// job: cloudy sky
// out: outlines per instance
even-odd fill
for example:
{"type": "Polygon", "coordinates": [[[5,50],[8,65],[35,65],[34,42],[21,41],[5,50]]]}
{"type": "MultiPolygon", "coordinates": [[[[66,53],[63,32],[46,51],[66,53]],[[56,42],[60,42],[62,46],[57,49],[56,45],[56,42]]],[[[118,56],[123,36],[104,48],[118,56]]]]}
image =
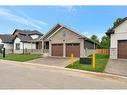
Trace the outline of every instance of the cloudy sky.
{"type": "Polygon", "coordinates": [[[118,18],[121,17],[126,17],[127,15],[127,6],[0,6],[0,33],[3,34],[10,34],[16,29],[22,29],[37,30],[43,33],[45,33],[49,31],[56,23],[60,23],[67,26],[80,33],[87,36],[90,36],[94,34],[100,37],[103,36],[107,29],[112,26],[113,21],[118,18]]]}

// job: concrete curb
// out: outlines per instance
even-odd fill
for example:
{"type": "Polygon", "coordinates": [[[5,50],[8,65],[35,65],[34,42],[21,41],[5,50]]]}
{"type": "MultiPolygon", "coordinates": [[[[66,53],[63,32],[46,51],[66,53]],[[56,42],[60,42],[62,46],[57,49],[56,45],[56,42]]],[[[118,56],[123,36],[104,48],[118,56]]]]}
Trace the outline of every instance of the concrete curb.
{"type": "Polygon", "coordinates": [[[111,79],[120,81],[127,82],[127,77],[113,74],[105,73],[96,72],[86,71],[74,69],[67,68],[55,66],[51,66],[42,64],[38,64],[26,62],[22,62],[12,61],[5,60],[1,60],[1,62],[8,62],[16,64],[18,63],[19,65],[19,63],[25,65],[37,66],[38,68],[38,66],[41,67],[46,67],[59,69],[69,71],[77,72],[86,74],[91,75],[95,77],[98,77],[111,79]]]}

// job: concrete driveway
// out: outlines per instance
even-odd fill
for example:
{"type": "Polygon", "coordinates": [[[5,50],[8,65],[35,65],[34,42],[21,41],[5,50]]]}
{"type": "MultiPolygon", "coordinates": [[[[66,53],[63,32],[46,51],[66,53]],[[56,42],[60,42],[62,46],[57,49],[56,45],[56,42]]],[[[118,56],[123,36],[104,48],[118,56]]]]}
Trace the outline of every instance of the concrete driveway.
{"type": "Polygon", "coordinates": [[[110,59],[105,70],[105,72],[111,73],[114,74],[122,75],[127,76],[127,59],[122,59],[112,60],[110,59]]]}
{"type": "Polygon", "coordinates": [[[30,63],[16,62],[10,61],[0,60],[0,89],[98,89],[114,89],[112,88],[123,89],[121,88],[127,89],[127,82],[122,80],[122,81],[116,78],[103,77],[99,75],[89,74],[81,72],[78,72],[70,70],[62,69],[51,66],[50,67],[45,65],[33,65],[30,63]]]}
{"type": "MultiPolygon", "coordinates": [[[[54,57],[43,57],[45,58],[41,58],[30,61],[27,61],[30,63],[41,64],[53,66],[65,67],[70,64],[70,58],[54,57]]],[[[79,59],[75,58],[75,61],[79,59]]]]}

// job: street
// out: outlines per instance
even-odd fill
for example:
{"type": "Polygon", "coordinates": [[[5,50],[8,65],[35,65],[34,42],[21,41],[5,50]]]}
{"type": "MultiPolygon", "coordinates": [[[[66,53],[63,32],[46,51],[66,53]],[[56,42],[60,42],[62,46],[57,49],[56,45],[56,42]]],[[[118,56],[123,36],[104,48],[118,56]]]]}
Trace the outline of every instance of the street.
{"type": "Polygon", "coordinates": [[[127,88],[127,82],[123,81],[115,80],[108,78],[104,78],[97,76],[96,77],[94,76],[79,72],[65,70],[63,69],[57,69],[52,67],[40,66],[34,66],[30,64],[22,64],[21,62],[17,62],[7,61],[0,60],[0,89],[118,89],[127,88]]]}

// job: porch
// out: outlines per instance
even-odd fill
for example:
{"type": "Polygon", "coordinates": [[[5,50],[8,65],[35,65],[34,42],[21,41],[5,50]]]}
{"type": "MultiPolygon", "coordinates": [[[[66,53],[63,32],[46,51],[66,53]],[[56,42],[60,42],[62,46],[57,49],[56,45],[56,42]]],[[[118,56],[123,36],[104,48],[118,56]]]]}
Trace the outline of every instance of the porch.
{"type": "Polygon", "coordinates": [[[43,49],[42,47],[43,56],[49,56],[49,41],[44,41],[42,45],[43,49]]]}

